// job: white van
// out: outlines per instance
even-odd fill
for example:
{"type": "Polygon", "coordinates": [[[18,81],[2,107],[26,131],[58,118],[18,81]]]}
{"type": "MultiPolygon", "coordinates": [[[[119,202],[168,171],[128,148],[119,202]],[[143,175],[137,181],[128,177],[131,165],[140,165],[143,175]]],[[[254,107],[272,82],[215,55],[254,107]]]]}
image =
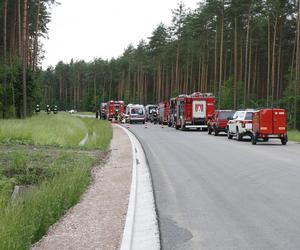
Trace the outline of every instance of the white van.
{"type": "Polygon", "coordinates": [[[136,123],[140,122],[144,124],[145,122],[145,108],[143,105],[135,104],[129,104],[126,109],[126,122],[131,123],[136,123]]]}

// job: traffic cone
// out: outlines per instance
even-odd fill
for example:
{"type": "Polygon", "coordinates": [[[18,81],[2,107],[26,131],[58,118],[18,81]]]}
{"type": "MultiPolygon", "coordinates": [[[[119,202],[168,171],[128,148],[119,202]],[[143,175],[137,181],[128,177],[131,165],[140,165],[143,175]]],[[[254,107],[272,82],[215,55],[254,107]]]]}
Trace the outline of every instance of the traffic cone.
{"type": "Polygon", "coordinates": [[[129,123],[126,124],[126,125],[127,130],[128,129],[130,128],[129,123]]]}
{"type": "Polygon", "coordinates": [[[145,122],[145,128],[148,128],[148,124],[149,123],[145,122]]]}
{"type": "Polygon", "coordinates": [[[164,128],[164,125],[162,121],[161,126],[161,128],[164,128]]]}

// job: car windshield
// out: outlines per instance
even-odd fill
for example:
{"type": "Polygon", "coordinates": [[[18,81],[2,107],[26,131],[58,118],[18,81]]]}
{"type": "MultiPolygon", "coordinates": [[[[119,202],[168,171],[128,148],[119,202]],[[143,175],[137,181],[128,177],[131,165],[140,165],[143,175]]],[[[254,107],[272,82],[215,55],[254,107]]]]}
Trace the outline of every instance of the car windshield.
{"type": "Polygon", "coordinates": [[[245,120],[252,120],[252,117],[253,113],[251,112],[247,112],[245,118],[245,120]]]}
{"type": "Polygon", "coordinates": [[[131,114],[143,115],[143,109],[141,108],[132,108],[131,110],[131,114]]]}
{"type": "Polygon", "coordinates": [[[225,121],[228,117],[232,117],[234,115],[235,111],[221,111],[219,114],[219,119],[224,119],[225,121]]]}

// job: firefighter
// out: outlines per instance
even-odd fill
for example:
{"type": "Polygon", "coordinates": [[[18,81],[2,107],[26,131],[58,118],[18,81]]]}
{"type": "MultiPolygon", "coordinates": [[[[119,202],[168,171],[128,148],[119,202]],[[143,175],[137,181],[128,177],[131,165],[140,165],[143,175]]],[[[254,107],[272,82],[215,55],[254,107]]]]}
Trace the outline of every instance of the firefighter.
{"type": "Polygon", "coordinates": [[[36,114],[40,113],[40,108],[38,104],[37,104],[35,109],[35,113],[38,113],[36,114]]]}
{"type": "Polygon", "coordinates": [[[99,115],[99,111],[96,111],[96,119],[98,119],[99,115]]]}
{"type": "Polygon", "coordinates": [[[58,113],[58,110],[57,105],[54,105],[53,109],[53,113],[56,114],[58,113]]]}
{"type": "Polygon", "coordinates": [[[45,110],[47,113],[48,114],[52,113],[51,112],[51,110],[50,105],[46,105],[46,110],[45,110]]]}

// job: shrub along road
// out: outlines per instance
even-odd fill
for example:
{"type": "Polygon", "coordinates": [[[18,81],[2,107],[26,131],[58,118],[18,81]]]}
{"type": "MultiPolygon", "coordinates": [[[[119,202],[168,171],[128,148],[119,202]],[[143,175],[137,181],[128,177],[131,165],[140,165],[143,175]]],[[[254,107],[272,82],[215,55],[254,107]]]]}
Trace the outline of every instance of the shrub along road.
{"type": "Polygon", "coordinates": [[[150,124],[149,128],[139,125],[131,125],[130,130],[135,133],[140,140],[146,152],[152,174],[161,234],[161,241],[163,249],[300,249],[300,198],[299,194],[300,186],[300,144],[289,142],[286,146],[282,146],[279,140],[274,140],[267,143],[261,143],[255,146],[248,141],[240,142],[229,140],[224,136],[215,137],[207,135],[207,132],[182,132],[169,127],[161,128],[150,124]]]}

